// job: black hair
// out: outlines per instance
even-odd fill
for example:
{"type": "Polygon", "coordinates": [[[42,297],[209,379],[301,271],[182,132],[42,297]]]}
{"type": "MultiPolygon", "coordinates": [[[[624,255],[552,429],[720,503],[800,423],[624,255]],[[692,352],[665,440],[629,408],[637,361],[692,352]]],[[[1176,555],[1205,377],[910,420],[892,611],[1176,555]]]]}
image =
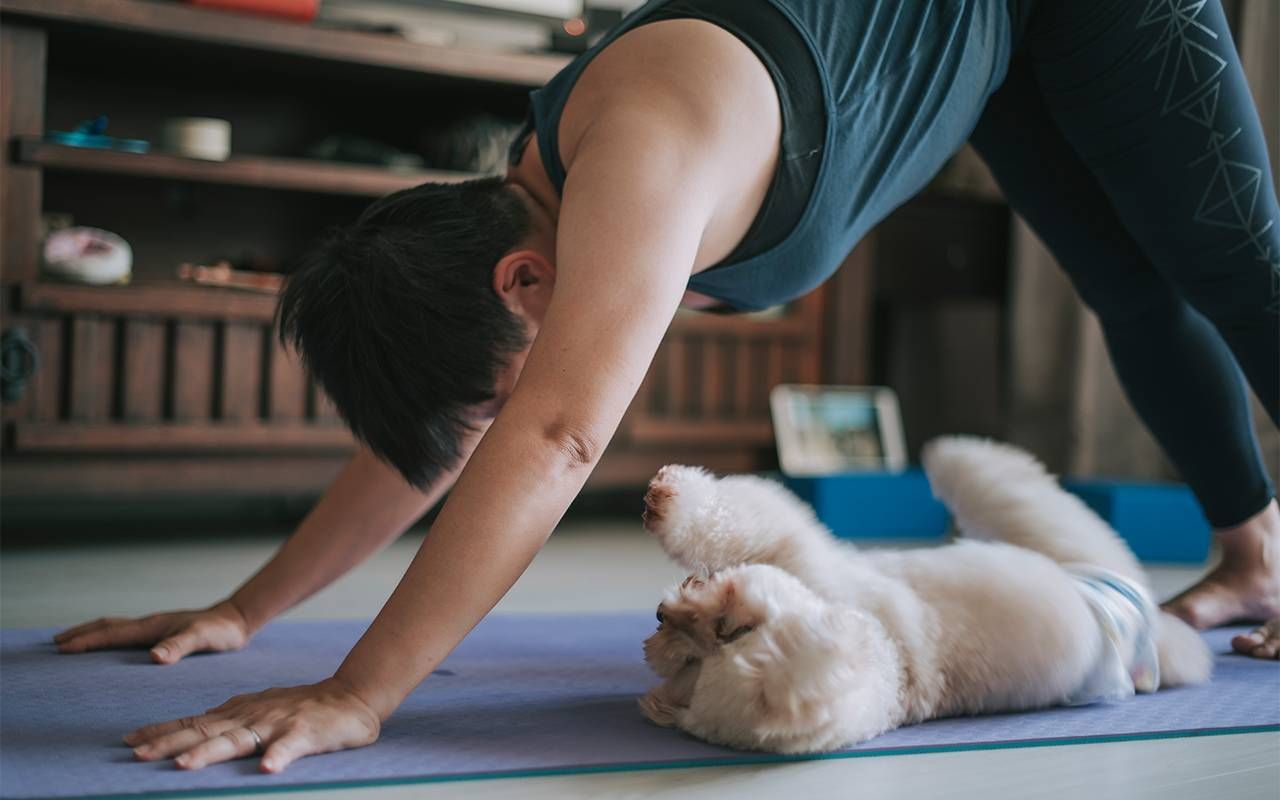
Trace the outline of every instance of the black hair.
{"type": "Polygon", "coordinates": [[[475,426],[474,406],[493,400],[497,373],[528,341],[521,319],[507,308],[492,287],[493,266],[524,239],[530,228],[529,213],[520,197],[498,177],[457,183],[425,184],[388,195],[371,204],[353,225],[333,231],[305,256],[285,282],[276,312],[281,342],[294,348],[356,437],[420,489],[458,463],[462,437],[475,426]]]}

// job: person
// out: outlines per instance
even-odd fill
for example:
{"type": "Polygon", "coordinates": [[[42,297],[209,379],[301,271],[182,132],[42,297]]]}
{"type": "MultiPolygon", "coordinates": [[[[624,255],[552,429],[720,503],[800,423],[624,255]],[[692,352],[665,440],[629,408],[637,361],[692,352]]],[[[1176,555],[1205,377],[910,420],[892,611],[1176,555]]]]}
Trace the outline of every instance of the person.
{"type": "MultiPolygon", "coordinates": [[[[452,491],[398,587],[334,675],[318,683],[240,696],[206,713],[142,728],[126,737],[140,759],[171,758],[187,769],[261,752],[263,770],[279,771],[301,756],[369,744],[383,721],[498,601],[538,552],[611,438],[678,306],[752,309],[784,302],[821,283],[870,227],[916,192],[968,138],[988,161],[1009,200],[1048,243],[1102,324],[1113,360],[1133,404],[1198,496],[1224,548],[1222,566],[1170,607],[1199,626],[1280,615],[1280,514],[1251,429],[1240,367],[1274,419],[1278,409],[1280,217],[1256,114],[1219,3],[1009,0],[833,3],[816,0],[654,0],[533,95],[529,129],[516,143],[506,177],[413,188],[378,200],[350,227],[325,239],[290,278],[279,303],[281,325],[363,447],[276,557],[227,600],[203,610],[89,623],[58,635],[64,652],[151,643],[154,660],[171,664],[192,651],[242,648],[254,631],[395,537],[451,486],[452,491]]],[[[1275,657],[1280,631],[1272,622],[1235,647],[1258,657],[1275,657]]]]}

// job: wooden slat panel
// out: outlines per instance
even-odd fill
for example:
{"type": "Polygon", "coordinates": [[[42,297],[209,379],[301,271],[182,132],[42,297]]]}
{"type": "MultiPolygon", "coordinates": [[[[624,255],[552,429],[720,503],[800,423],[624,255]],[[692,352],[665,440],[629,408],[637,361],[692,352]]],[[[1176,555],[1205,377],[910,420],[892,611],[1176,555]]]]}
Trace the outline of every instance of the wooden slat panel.
{"type": "Polygon", "coordinates": [[[109,321],[93,316],[77,317],[73,322],[72,331],[70,395],[70,418],[77,420],[102,420],[110,417],[113,387],[114,357],[114,325],[109,321]]]}
{"type": "Polygon", "coordinates": [[[718,418],[722,416],[725,407],[724,398],[726,363],[728,356],[727,347],[724,341],[718,337],[708,337],[702,341],[701,410],[703,417],[718,418]]]}
{"type": "Polygon", "coordinates": [[[130,319],[125,322],[123,365],[123,417],[130,420],[160,420],[163,415],[165,360],[165,327],[162,322],[143,319],[130,319]]]}
{"type": "Polygon", "coordinates": [[[686,339],[683,335],[677,334],[667,340],[666,385],[668,408],[668,416],[677,417],[687,414],[689,395],[687,345],[686,339]]]}
{"type": "Polygon", "coordinates": [[[633,422],[632,434],[637,443],[675,443],[688,445],[699,444],[734,446],[767,444],[772,441],[772,428],[769,419],[726,420],[704,419],[644,419],[633,422]]]}
{"type": "Polygon", "coordinates": [[[40,234],[40,215],[42,204],[42,175],[39,167],[12,163],[9,157],[9,145],[14,136],[42,136],[44,128],[47,38],[43,30],[15,25],[8,19],[0,32],[0,147],[4,148],[0,155],[0,277],[7,285],[32,278],[37,274],[40,234]]]}
{"type": "Polygon", "coordinates": [[[785,364],[787,349],[786,343],[780,340],[773,340],[768,343],[767,350],[766,388],[770,389],[779,384],[784,383],[786,379],[785,364]]]}
{"type": "Polygon", "coordinates": [[[27,499],[104,497],[118,500],[121,495],[149,497],[171,493],[206,493],[215,487],[219,493],[258,496],[274,493],[320,493],[351,458],[346,454],[327,457],[309,453],[304,455],[268,457],[250,455],[222,458],[203,455],[187,458],[143,458],[131,457],[86,459],[48,458],[6,461],[4,480],[0,485],[2,496],[27,499]]]}
{"type": "Polygon", "coordinates": [[[292,353],[281,345],[276,337],[272,337],[274,341],[270,357],[268,395],[269,393],[268,418],[274,421],[285,421],[305,419],[307,400],[307,380],[304,371],[292,353]]]}
{"type": "Polygon", "coordinates": [[[848,257],[831,281],[828,293],[831,305],[825,328],[824,364],[821,381],[830,384],[864,385],[870,381],[873,261],[875,246],[874,232],[860,243],[848,257]]]}
{"type": "Polygon", "coordinates": [[[258,418],[261,405],[261,387],[263,344],[263,329],[256,324],[228,322],[223,329],[220,415],[223,420],[245,421],[258,418]]]}
{"type": "Polygon", "coordinates": [[[740,340],[736,342],[735,350],[734,387],[732,397],[732,408],[735,417],[746,417],[751,415],[753,390],[752,383],[752,348],[749,340],[740,340]]]}
{"type": "Polygon", "coordinates": [[[784,345],[784,351],[782,377],[783,383],[816,383],[816,370],[813,358],[812,347],[804,345],[784,345]]]}
{"type": "Polygon", "coordinates": [[[670,396],[668,390],[668,349],[665,342],[658,350],[647,374],[646,379],[650,385],[649,402],[644,410],[646,416],[661,416],[669,413],[670,403],[670,396]]]}
{"type": "Polygon", "coordinates": [[[210,420],[213,412],[215,333],[214,324],[205,322],[181,321],[175,325],[172,372],[172,415],[175,420],[184,421],[210,420]]]}
{"type": "Polygon", "coordinates": [[[47,317],[33,320],[30,326],[33,340],[38,352],[40,363],[29,390],[32,399],[29,414],[32,419],[44,421],[54,421],[62,416],[62,369],[65,353],[63,319],[47,317]]]}
{"type": "Polygon", "coordinates": [[[351,437],[344,428],[296,423],[273,425],[251,422],[158,423],[153,424],[99,423],[20,423],[15,424],[15,439],[18,449],[26,452],[134,453],[188,451],[214,452],[277,449],[332,451],[350,449],[353,445],[351,437]]]}
{"type": "Polygon", "coordinates": [[[748,416],[754,417],[762,416],[768,414],[770,384],[768,383],[769,375],[768,365],[769,357],[767,340],[753,340],[749,343],[750,357],[750,367],[747,386],[749,390],[748,416]]]}

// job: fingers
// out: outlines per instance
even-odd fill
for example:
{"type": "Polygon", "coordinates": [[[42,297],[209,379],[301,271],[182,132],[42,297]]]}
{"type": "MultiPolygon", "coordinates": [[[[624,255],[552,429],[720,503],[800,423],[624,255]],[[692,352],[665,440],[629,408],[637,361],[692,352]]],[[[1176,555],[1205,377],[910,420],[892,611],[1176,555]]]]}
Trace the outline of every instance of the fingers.
{"type": "Polygon", "coordinates": [[[301,730],[292,730],[277,738],[268,745],[260,764],[261,770],[265,772],[280,772],[293,762],[302,757],[314,753],[315,747],[301,730]]]}
{"type": "Polygon", "coordinates": [[[220,715],[215,713],[207,713],[203,715],[186,717],[161,723],[157,723],[139,728],[123,737],[125,744],[132,746],[148,743],[158,738],[186,729],[195,729],[204,733],[206,738],[220,733],[223,728],[215,730],[208,725],[221,719],[220,715]]]}
{"type": "Polygon", "coordinates": [[[195,651],[208,648],[207,643],[203,641],[203,637],[193,629],[189,628],[162,641],[153,647],[150,652],[153,662],[161,664],[173,664],[195,651]]]}
{"type": "Polygon", "coordinates": [[[106,618],[98,618],[98,619],[83,623],[64,630],[54,636],[54,642],[60,644],[73,638],[83,633],[89,632],[105,626],[110,623],[117,620],[110,620],[106,618]]]}
{"type": "MultiPolygon", "coordinates": [[[[261,723],[248,723],[244,720],[227,719],[208,714],[197,717],[189,717],[140,729],[125,737],[126,744],[138,744],[133,750],[137,758],[145,762],[173,758],[177,767],[185,769],[199,769],[211,764],[256,755],[260,750],[259,741],[267,745],[269,729],[263,728],[261,723]]],[[[271,744],[273,756],[263,762],[263,771],[278,771],[307,752],[310,746],[305,739],[290,734],[271,744]]]]}
{"type": "Polygon", "coordinates": [[[141,760],[148,761],[169,758],[179,754],[184,754],[209,741],[221,737],[224,733],[242,726],[239,722],[223,719],[214,719],[207,717],[181,719],[183,727],[155,735],[143,738],[134,749],[135,756],[141,760]]]}
{"type": "Polygon", "coordinates": [[[78,633],[71,634],[57,643],[61,653],[79,653],[99,649],[128,646],[143,643],[149,638],[148,626],[141,620],[110,619],[78,633]]]}
{"type": "Polygon", "coordinates": [[[258,749],[257,741],[245,726],[235,726],[187,750],[175,759],[176,765],[184,769],[199,769],[210,764],[255,755],[258,749]]]}

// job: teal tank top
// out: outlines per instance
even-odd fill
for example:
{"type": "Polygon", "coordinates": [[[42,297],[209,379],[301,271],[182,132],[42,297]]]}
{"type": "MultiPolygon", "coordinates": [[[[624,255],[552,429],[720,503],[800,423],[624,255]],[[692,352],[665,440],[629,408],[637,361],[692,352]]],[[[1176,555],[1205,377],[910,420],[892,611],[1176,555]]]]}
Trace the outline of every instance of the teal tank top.
{"type": "MultiPolygon", "coordinates": [[[[870,228],[924,187],[972,132],[991,93],[1002,84],[1013,49],[1029,17],[1033,0],[742,0],[734,3],[679,0],[681,17],[702,18],[727,30],[755,50],[775,81],[782,111],[782,138],[778,172],[744,244],[721,262],[691,277],[687,288],[715,298],[735,310],[759,310],[806,294],[830,276],[870,228]],[[779,219],[786,220],[790,231],[769,235],[779,219]],[[784,37],[768,30],[769,25],[789,26],[784,37]],[[770,48],[803,48],[804,52],[770,52],[770,48]]],[[[652,0],[626,17],[619,25],[530,96],[529,130],[535,137],[545,169],[556,190],[562,192],[566,173],[559,157],[558,132],[560,117],[574,84],[591,59],[623,34],[653,20],[672,18],[662,10],[674,0],[652,0]]],[[[518,154],[523,135],[511,152],[518,154]]]]}

